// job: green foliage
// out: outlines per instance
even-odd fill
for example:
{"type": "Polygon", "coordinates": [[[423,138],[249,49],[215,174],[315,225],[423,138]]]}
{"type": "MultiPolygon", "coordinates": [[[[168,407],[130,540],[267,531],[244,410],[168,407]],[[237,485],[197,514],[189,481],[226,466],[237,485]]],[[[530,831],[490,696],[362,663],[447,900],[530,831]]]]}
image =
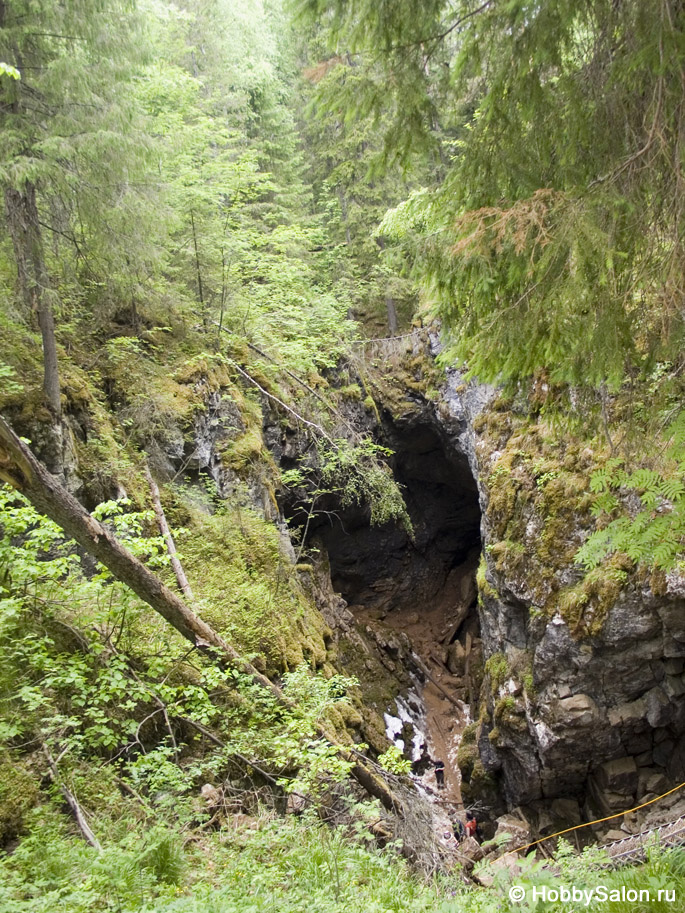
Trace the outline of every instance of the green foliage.
{"type": "Polygon", "coordinates": [[[21,78],[20,72],[14,67],[5,63],[0,61],[0,76],[7,76],[13,79],[17,80],[21,78]]]}
{"type": "Polygon", "coordinates": [[[324,442],[319,445],[320,469],[322,481],[338,494],[343,507],[365,503],[369,505],[371,525],[380,525],[394,520],[400,522],[411,535],[411,524],[401,492],[396,483],[388,466],[381,461],[378,457],[390,455],[391,451],[375,443],[367,436],[352,444],[343,439],[336,440],[334,447],[330,447],[324,442]]]}
{"type": "MultiPolygon", "coordinates": [[[[37,738],[62,760],[62,774],[87,801],[112,804],[95,792],[81,774],[82,766],[95,758],[103,759],[133,794],[175,823],[186,824],[195,818],[189,793],[214,770],[254,763],[275,785],[315,797],[348,777],[350,766],[317,732],[332,719],[342,724],[348,705],[347,694],[357,683],[340,676],[314,675],[306,664],[283,676],[283,688],[291,702],[288,709],[246,675],[216,666],[210,657],[189,660],[189,651],[152,618],[145,619],[136,600],[106,574],[85,571],[56,526],[40,517],[18,494],[2,489],[0,556],[0,743],[29,742],[37,738]],[[182,758],[179,725],[190,718],[194,724],[218,729],[227,745],[206,764],[182,758]]],[[[95,512],[102,522],[114,524],[118,536],[143,557],[151,552],[150,540],[142,535],[143,514],[129,511],[127,501],[105,503],[95,512]]],[[[176,881],[180,865],[172,843],[161,841],[149,858],[157,880],[176,881]]],[[[260,535],[249,547],[250,560],[271,565],[273,545],[277,550],[277,532],[261,520],[260,535]],[[274,534],[264,543],[265,531],[274,534]]],[[[261,585],[283,605],[286,592],[304,605],[301,595],[277,573],[272,591],[265,580],[261,585]]],[[[19,828],[24,808],[3,795],[1,805],[7,813],[7,834],[19,828]]],[[[36,799],[28,786],[22,792],[29,807],[36,799]]],[[[297,618],[290,636],[302,638],[312,633],[297,631],[297,618]]],[[[6,768],[8,784],[23,775],[11,776],[6,768]]],[[[243,568],[244,586],[252,579],[243,568]]]]}
{"type": "Polygon", "coordinates": [[[679,305],[685,285],[679,225],[683,199],[681,141],[683,42],[677,0],[664,0],[654,12],[639,0],[616,4],[594,2],[492,3],[403,0],[381,5],[364,0],[300,0],[293,5],[302,16],[331,23],[330,53],[351,49],[374,62],[368,81],[325,101],[338,117],[389,118],[385,133],[388,155],[406,156],[442,139],[443,169],[383,222],[381,231],[403,243],[417,279],[451,339],[445,360],[462,359],[479,378],[516,381],[544,368],[551,380],[617,389],[629,368],[669,360],[682,350],[683,320],[679,305]]]}
{"type": "Polygon", "coordinates": [[[0,179],[4,188],[21,189],[29,185],[37,187],[41,227],[51,241],[44,245],[49,273],[55,278],[54,300],[60,301],[58,316],[66,324],[96,304],[101,314],[118,294],[136,297],[159,261],[159,224],[144,205],[147,195],[140,191],[150,145],[133,100],[136,71],[149,48],[139,11],[126,0],[105,0],[95,15],[92,0],[67,0],[58,4],[43,0],[31,4],[10,0],[3,5],[3,25],[0,37],[0,56],[21,70],[22,80],[0,78],[1,120],[3,141],[0,151],[0,179]]]}
{"type": "Polygon", "coordinates": [[[157,55],[140,84],[139,97],[159,146],[160,166],[170,212],[168,223],[172,278],[202,323],[203,330],[220,346],[224,343],[216,325],[267,347],[280,359],[286,360],[292,369],[307,372],[334,362],[354,327],[345,317],[347,305],[335,293],[316,253],[324,243],[302,180],[302,162],[289,105],[289,88],[284,78],[288,65],[286,50],[279,41],[279,12],[251,0],[207,3],[190,2],[182,12],[159,6],[155,23],[157,55]],[[204,49],[197,54],[198,39],[204,49]]]}
{"type": "Polygon", "coordinates": [[[374,160],[382,150],[382,137],[387,118],[381,124],[370,121],[342,119],[329,100],[361,94],[374,76],[374,65],[340,54],[323,61],[321,56],[330,33],[324,20],[315,22],[301,52],[304,79],[300,94],[308,105],[300,127],[306,146],[307,174],[329,243],[325,261],[335,279],[336,293],[343,296],[370,336],[392,335],[409,325],[415,301],[415,288],[406,276],[403,262],[377,231],[377,226],[388,206],[404,197],[412,183],[410,176],[397,173],[371,174],[374,160]]]}
{"type": "MultiPolygon", "coordinates": [[[[469,885],[456,873],[427,881],[413,876],[393,845],[381,851],[371,844],[369,826],[379,813],[375,806],[352,805],[349,825],[333,827],[306,812],[301,820],[263,817],[253,821],[254,829],[205,835],[196,851],[190,842],[182,852],[179,833],[160,824],[109,842],[100,856],[61,829],[52,812],[34,821],[32,833],[11,856],[0,858],[0,910],[4,913],[45,913],[55,909],[78,913],[103,910],[144,910],[150,913],[269,913],[275,908],[286,913],[312,909],[326,913],[360,910],[382,913],[499,913],[538,909],[540,901],[533,901],[533,889],[575,886],[589,891],[601,884],[608,891],[649,890],[653,899],[649,907],[661,913],[673,907],[665,899],[685,889],[683,850],[652,849],[643,866],[606,871],[606,852],[595,846],[578,853],[561,840],[552,867],[544,860],[520,859],[516,872],[482,863],[477,868],[484,877],[495,876],[491,888],[469,885]],[[527,894],[523,902],[516,903],[507,896],[512,884],[521,885],[527,894]]],[[[636,904],[615,899],[606,906],[617,913],[628,913],[636,904]]],[[[577,909],[577,902],[558,903],[554,907],[565,913],[577,909]]]]}
{"type": "Polygon", "coordinates": [[[136,861],[143,871],[147,870],[158,883],[166,885],[179,885],[186,865],[186,861],[181,838],[178,833],[164,826],[151,827],[146,834],[143,848],[136,861]]]}
{"type": "Polygon", "coordinates": [[[576,562],[588,569],[595,569],[609,556],[616,553],[624,553],[634,562],[665,570],[682,567],[685,553],[685,412],[681,412],[667,430],[666,437],[670,442],[666,455],[668,470],[641,468],[629,471],[618,458],[611,460],[602,468],[592,474],[591,489],[596,495],[593,512],[604,524],[588,538],[576,555],[576,562]],[[625,503],[630,493],[639,493],[640,508],[626,515],[625,503]]]}
{"type": "Polygon", "coordinates": [[[411,771],[412,766],[411,761],[406,758],[397,746],[392,745],[388,750],[378,757],[378,762],[383,768],[391,773],[398,775],[408,775],[411,771]]]}
{"type": "Polygon", "coordinates": [[[14,839],[21,833],[27,813],[38,800],[38,787],[36,781],[24,766],[13,761],[9,756],[0,755],[0,847],[4,846],[8,841],[14,839]]]}
{"type": "Polygon", "coordinates": [[[2,383],[3,393],[10,396],[21,393],[24,389],[23,385],[19,383],[15,380],[16,374],[15,370],[10,366],[0,362],[0,380],[2,383]]]}
{"type": "Polygon", "coordinates": [[[412,527],[400,486],[395,481],[391,470],[385,461],[393,452],[376,443],[367,435],[352,434],[352,439],[321,437],[316,441],[317,457],[314,463],[307,457],[301,458],[300,467],[282,472],[281,483],[292,489],[308,514],[302,534],[299,556],[304,551],[309,523],[321,510],[329,509],[331,501],[344,509],[354,505],[367,507],[370,523],[375,526],[396,521],[411,537],[412,527]]]}

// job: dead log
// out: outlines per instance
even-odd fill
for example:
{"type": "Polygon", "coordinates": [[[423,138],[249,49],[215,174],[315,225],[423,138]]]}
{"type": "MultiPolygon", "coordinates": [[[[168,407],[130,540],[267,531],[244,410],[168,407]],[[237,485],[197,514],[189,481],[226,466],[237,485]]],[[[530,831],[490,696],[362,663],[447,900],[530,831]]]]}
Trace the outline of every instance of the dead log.
{"type": "Polygon", "coordinates": [[[464,712],[465,706],[463,702],[449,693],[437,680],[431,673],[425,663],[418,657],[416,653],[412,653],[412,658],[421,671],[443,696],[457,708],[460,712],[464,712]]]}
{"type": "Polygon", "coordinates": [[[470,665],[473,639],[471,633],[467,632],[465,643],[465,656],[464,677],[468,687],[469,695],[469,703],[472,709],[475,707],[474,683],[471,674],[470,665]]]}
{"type": "MultiPolygon", "coordinates": [[[[269,691],[281,705],[291,708],[292,704],[282,691],[252,665],[241,658],[237,651],[194,612],[121,544],[111,532],[94,518],[43,466],[5,420],[0,415],[0,480],[9,483],[28,499],[38,512],[50,518],[109,570],[115,578],[126,585],[157,612],[194,646],[202,650],[214,650],[220,659],[251,677],[253,681],[269,691]]],[[[351,774],[371,796],[378,798],[387,809],[402,815],[403,805],[384,780],[369,768],[357,753],[333,740],[319,727],[318,734],[336,747],[342,759],[351,764],[351,774]]]]}
{"type": "Polygon", "coordinates": [[[214,649],[234,666],[249,675],[258,683],[280,698],[281,692],[252,665],[242,660],[236,651],[214,630],[186,606],[184,602],[123,546],[109,530],[98,521],[50,474],[16,435],[6,421],[0,415],[0,479],[10,484],[23,494],[39,512],[49,517],[86,550],[108,568],[115,578],[125,584],[172,625],[181,635],[201,650],[214,649]]]}
{"type": "Polygon", "coordinates": [[[73,815],[84,839],[99,852],[102,852],[102,847],[89,825],[81,808],[75,796],[60,779],[57,766],[47,746],[43,743],[42,748],[47,760],[51,779],[59,788],[73,815]]]}
{"type": "Polygon", "coordinates": [[[446,646],[450,645],[453,641],[458,633],[461,626],[468,616],[471,607],[467,604],[463,604],[458,608],[456,618],[449,628],[446,634],[442,637],[441,642],[446,646]]]}
{"type": "Polygon", "coordinates": [[[147,461],[145,461],[144,472],[149,486],[155,514],[160,532],[165,542],[171,565],[180,589],[189,601],[194,601],[194,596],[178,556],[174,540],[167,522],[161,501],[159,489],[151,473],[147,461]]]}

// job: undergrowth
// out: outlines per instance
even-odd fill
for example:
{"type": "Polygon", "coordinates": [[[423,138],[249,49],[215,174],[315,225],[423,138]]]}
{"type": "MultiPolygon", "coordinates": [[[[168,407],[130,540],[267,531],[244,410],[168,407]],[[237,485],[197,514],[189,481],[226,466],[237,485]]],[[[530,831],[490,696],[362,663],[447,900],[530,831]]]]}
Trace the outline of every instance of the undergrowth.
{"type": "MultiPolygon", "coordinates": [[[[499,869],[490,888],[465,882],[460,869],[426,878],[417,877],[392,843],[383,850],[375,846],[367,825],[374,814],[373,805],[355,807],[352,822],[335,828],[321,821],[313,809],[298,818],[262,814],[236,824],[226,819],[217,831],[176,829],[161,821],[145,829],[139,826],[108,842],[100,854],[69,834],[64,818],[52,807],[35,816],[30,832],[13,854],[0,856],[0,913],[84,913],[88,911],[139,911],[143,913],[326,913],[513,913],[518,910],[576,913],[578,902],[541,901],[540,891],[572,886],[587,892],[601,887],[608,899],[601,907],[612,913],[660,913],[679,908],[666,897],[681,898],[685,889],[685,851],[660,851],[655,845],[643,866],[608,872],[601,867],[606,858],[599,848],[588,848],[580,857],[566,844],[561,844],[553,861],[520,860],[517,872],[499,869]],[[630,891],[650,891],[653,901],[640,903],[628,900],[630,891]],[[508,897],[512,884],[523,887],[527,897],[518,904],[508,897]]],[[[479,865],[481,876],[488,865],[479,865]]]]}

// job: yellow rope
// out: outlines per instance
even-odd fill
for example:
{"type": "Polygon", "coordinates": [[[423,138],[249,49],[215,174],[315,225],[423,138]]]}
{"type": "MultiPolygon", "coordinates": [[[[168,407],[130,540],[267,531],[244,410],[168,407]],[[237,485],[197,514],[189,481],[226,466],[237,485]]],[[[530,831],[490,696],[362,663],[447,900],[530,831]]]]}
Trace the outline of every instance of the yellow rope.
{"type": "Polygon", "coordinates": [[[670,795],[685,786],[685,781],[667,792],[635,807],[603,818],[577,825],[547,836],[507,852],[512,852],[517,853],[530,848],[540,843],[585,827],[611,820],[636,811],[652,804],[670,795]]]}

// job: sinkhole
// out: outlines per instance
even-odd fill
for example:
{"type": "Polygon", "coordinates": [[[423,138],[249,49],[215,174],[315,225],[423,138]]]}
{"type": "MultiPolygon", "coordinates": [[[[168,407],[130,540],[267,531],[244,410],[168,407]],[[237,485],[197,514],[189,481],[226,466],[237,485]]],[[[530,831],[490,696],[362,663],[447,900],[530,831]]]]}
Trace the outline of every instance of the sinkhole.
{"type": "Polygon", "coordinates": [[[386,733],[415,765],[415,769],[433,789],[437,786],[432,761],[443,760],[446,766],[444,798],[459,801],[459,778],[456,756],[460,737],[478,697],[483,668],[477,605],[476,574],[480,552],[480,507],[476,483],[467,458],[432,419],[399,426],[386,420],[383,443],[395,451],[390,463],[396,480],[402,489],[414,530],[411,537],[398,523],[371,526],[368,508],[363,506],[332,509],[310,520],[306,535],[327,553],[333,588],[345,599],[360,631],[390,658],[387,667],[396,669],[404,684],[388,707],[376,708],[385,715],[386,733]]]}

